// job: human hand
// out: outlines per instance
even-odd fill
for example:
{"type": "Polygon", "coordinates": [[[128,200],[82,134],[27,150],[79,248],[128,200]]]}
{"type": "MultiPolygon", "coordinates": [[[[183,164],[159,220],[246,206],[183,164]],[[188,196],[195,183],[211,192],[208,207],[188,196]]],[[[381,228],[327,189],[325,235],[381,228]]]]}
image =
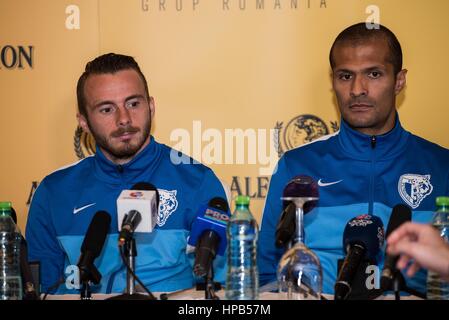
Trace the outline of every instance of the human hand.
{"type": "Polygon", "coordinates": [[[449,246],[440,235],[436,229],[429,225],[406,222],[390,234],[387,240],[387,253],[393,255],[400,255],[396,268],[404,269],[410,261],[411,263],[407,271],[407,275],[411,277],[422,267],[436,272],[445,278],[449,278],[449,246]]]}

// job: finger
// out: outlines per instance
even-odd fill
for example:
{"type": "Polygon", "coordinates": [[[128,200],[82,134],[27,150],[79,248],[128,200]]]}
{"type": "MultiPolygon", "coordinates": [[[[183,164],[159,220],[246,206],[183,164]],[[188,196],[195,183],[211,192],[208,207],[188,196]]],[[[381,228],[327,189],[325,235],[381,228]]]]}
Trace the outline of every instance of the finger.
{"type": "Polygon", "coordinates": [[[389,244],[393,244],[408,235],[412,236],[414,238],[418,235],[424,230],[426,225],[425,224],[421,224],[409,222],[407,222],[401,225],[401,226],[391,233],[387,240],[388,245],[389,244]]]}
{"type": "Polygon", "coordinates": [[[399,270],[401,270],[405,268],[409,262],[411,260],[409,256],[405,255],[402,255],[399,259],[396,266],[399,270]]]}
{"type": "Polygon", "coordinates": [[[418,263],[414,262],[409,268],[407,271],[407,275],[410,277],[413,277],[415,274],[421,267],[418,263]]]}

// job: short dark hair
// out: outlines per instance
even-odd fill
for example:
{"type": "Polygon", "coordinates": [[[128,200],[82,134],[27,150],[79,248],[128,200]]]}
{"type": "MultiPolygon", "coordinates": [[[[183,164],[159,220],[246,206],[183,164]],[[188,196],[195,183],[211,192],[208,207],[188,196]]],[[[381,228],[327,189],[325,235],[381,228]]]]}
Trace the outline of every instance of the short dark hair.
{"type": "Polygon", "coordinates": [[[113,74],[120,71],[131,69],[137,72],[143,81],[147,98],[149,100],[149,92],[147,82],[138,64],[133,57],[125,55],[112,53],[107,53],[96,58],[86,64],[85,70],[78,80],[77,87],[77,93],[78,109],[79,113],[87,118],[86,101],[84,93],[85,82],[90,75],[109,74],[113,74]]]}
{"type": "Polygon", "coordinates": [[[391,30],[384,26],[379,24],[379,28],[368,29],[365,22],[361,22],[353,25],[347,28],[340,33],[335,40],[331,48],[329,58],[332,69],[335,67],[335,63],[333,59],[333,52],[336,45],[343,43],[348,43],[352,45],[357,45],[373,39],[384,39],[387,43],[390,50],[389,59],[393,66],[395,75],[402,70],[402,65],[403,59],[401,46],[397,38],[391,30]]]}

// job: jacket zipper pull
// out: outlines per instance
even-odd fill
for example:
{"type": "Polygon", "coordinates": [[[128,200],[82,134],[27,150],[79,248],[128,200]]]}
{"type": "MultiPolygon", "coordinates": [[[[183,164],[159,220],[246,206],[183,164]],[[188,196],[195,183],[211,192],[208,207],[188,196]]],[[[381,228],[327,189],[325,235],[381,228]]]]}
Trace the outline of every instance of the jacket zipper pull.
{"type": "Polygon", "coordinates": [[[377,142],[376,136],[371,136],[371,147],[373,150],[376,146],[376,142],[377,142]]]}

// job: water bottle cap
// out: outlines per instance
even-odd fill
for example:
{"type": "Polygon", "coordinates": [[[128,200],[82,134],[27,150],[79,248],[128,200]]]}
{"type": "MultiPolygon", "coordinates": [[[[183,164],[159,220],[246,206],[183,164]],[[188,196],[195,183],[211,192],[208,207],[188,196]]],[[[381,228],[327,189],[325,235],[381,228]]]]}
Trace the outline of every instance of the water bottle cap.
{"type": "Polygon", "coordinates": [[[10,201],[2,201],[4,202],[0,202],[0,210],[6,210],[10,211],[12,206],[10,201]]]}
{"type": "Polygon", "coordinates": [[[236,205],[249,205],[250,199],[250,197],[248,196],[238,195],[240,196],[237,196],[235,201],[236,205]]]}
{"type": "Polygon", "coordinates": [[[449,197],[445,196],[440,196],[436,198],[436,205],[439,206],[449,206],[449,197]]]}

